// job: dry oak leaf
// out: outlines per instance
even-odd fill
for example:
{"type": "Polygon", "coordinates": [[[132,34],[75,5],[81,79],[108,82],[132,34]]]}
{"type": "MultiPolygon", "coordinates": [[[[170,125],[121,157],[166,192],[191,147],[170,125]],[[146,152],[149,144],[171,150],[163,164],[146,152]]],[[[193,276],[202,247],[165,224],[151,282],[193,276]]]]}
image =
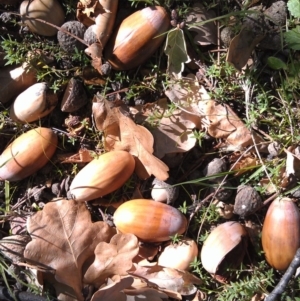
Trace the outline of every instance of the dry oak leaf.
{"type": "Polygon", "coordinates": [[[104,242],[100,242],[96,247],[94,252],[95,256],[94,262],[89,266],[84,275],[83,279],[84,283],[93,284],[98,287],[109,277],[114,275],[118,275],[122,276],[127,275],[127,271],[132,268],[132,259],[138,254],[139,250],[138,240],[136,236],[132,234],[123,234],[119,233],[112,237],[109,243],[104,242]]]}
{"type": "Polygon", "coordinates": [[[134,263],[134,267],[127,273],[135,277],[140,277],[147,280],[151,283],[156,284],[160,290],[164,292],[169,296],[176,299],[181,300],[181,294],[186,294],[187,290],[195,290],[194,284],[200,285],[202,282],[199,278],[186,271],[169,268],[157,265],[148,267],[144,266],[140,266],[134,263]]]}
{"type": "Polygon", "coordinates": [[[206,10],[204,6],[200,3],[195,3],[191,9],[188,13],[186,20],[186,25],[189,31],[197,32],[194,38],[194,42],[203,45],[217,44],[217,26],[215,22],[211,21],[199,26],[199,23],[216,17],[215,13],[211,10],[206,10]]]}
{"type": "Polygon", "coordinates": [[[170,101],[183,111],[192,115],[199,118],[194,118],[193,121],[198,129],[202,128],[201,121],[202,114],[198,106],[199,102],[206,101],[211,99],[209,95],[203,86],[199,86],[197,79],[192,73],[186,77],[176,81],[171,82],[168,86],[168,88],[165,92],[166,96],[170,99],[170,101]]]}
{"type": "Polygon", "coordinates": [[[23,261],[23,256],[24,250],[27,244],[31,239],[29,235],[12,235],[2,238],[0,241],[0,253],[2,253],[5,257],[9,258],[12,262],[16,264],[17,263],[23,261]]]}
{"type": "MultiPolygon", "coordinates": [[[[253,145],[253,141],[252,136],[249,130],[246,126],[229,106],[225,104],[218,104],[216,101],[210,100],[211,101],[199,102],[199,107],[201,111],[203,116],[202,121],[207,129],[208,134],[215,138],[220,138],[225,140],[226,145],[232,146],[236,148],[240,148],[249,146],[253,145]]],[[[257,144],[265,141],[253,131],[253,137],[256,143],[257,144]]]]}
{"type": "Polygon", "coordinates": [[[116,276],[108,280],[108,284],[104,287],[98,290],[93,296],[91,301],[134,301],[142,300],[147,301],[162,301],[162,299],[166,299],[169,297],[165,294],[155,289],[146,287],[140,288],[139,289],[129,288],[133,282],[133,277],[129,276],[122,278],[116,276]]]}
{"type": "Polygon", "coordinates": [[[196,122],[200,119],[196,116],[188,113],[179,109],[175,110],[169,111],[168,106],[167,99],[164,98],[154,103],[150,103],[143,106],[138,106],[131,108],[131,112],[134,112],[134,118],[137,123],[144,123],[151,126],[152,117],[157,118],[159,123],[158,125],[151,128],[150,129],[156,143],[154,143],[154,155],[161,159],[166,154],[184,152],[188,151],[195,146],[197,140],[192,130],[196,127],[196,122]]]}
{"type": "Polygon", "coordinates": [[[47,203],[42,210],[29,217],[27,223],[27,229],[32,239],[27,245],[24,252],[24,257],[30,263],[34,262],[48,267],[55,270],[55,280],[73,288],[79,301],[83,300],[82,291],[82,266],[89,257],[93,255],[96,245],[100,242],[108,242],[115,233],[115,229],[109,226],[104,222],[100,222],[92,223],[90,213],[84,203],[77,202],[73,200],[59,200],[59,201],[47,203]]]}
{"type": "Polygon", "coordinates": [[[103,287],[93,294],[91,301],[125,301],[127,300],[126,296],[123,291],[125,288],[130,287],[134,280],[133,277],[129,276],[129,277],[122,278],[119,276],[117,276],[112,279],[108,279],[108,281],[107,285],[103,287]]]}
{"type": "Polygon", "coordinates": [[[238,35],[234,37],[231,41],[228,51],[226,60],[235,67],[239,72],[245,66],[252,52],[257,44],[264,38],[264,34],[259,34],[251,29],[246,27],[243,27],[238,35]]]}
{"type": "Polygon", "coordinates": [[[107,100],[99,99],[96,95],[95,99],[99,102],[93,102],[93,113],[97,129],[104,132],[104,146],[107,151],[116,150],[123,150],[128,152],[135,157],[136,164],[135,167],[135,171],[140,178],[145,179],[153,175],[160,180],[164,181],[169,177],[168,172],[169,169],[165,163],[153,155],[154,147],[153,149],[154,139],[150,131],[144,127],[136,124],[130,117],[127,111],[121,107],[116,107],[110,108],[111,104],[107,100]]]}

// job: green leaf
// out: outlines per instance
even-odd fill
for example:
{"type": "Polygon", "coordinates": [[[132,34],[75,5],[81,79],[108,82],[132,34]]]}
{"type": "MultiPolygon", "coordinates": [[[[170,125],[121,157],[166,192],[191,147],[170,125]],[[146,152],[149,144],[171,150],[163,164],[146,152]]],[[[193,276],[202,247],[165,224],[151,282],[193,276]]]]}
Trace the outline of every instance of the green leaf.
{"type": "Polygon", "coordinates": [[[287,6],[289,11],[292,16],[296,18],[300,18],[300,0],[290,0],[287,2],[287,6]]]}
{"type": "Polygon", "coordinates": [[[184,64],[190,62],[190,59],[187,53],[186,44],[183,31],[179,28],[174,28],[168,32],[166,40],[166,44],[164,50],[165,53],[168,57],[168,72],[174,75],[175,77],[180,78],[181,74],[184,69],[184,64]]]}
{"type": "Polygon", "coordinates": [[[291,49],[296,50],[300,50],[300,26],[295,26],[297,27],[285,33],[284,36],[286,42],[288,47],[291,49]]]}
{"type": "Polygon", "coordinates": [[[270,57],[268,57],[267,63],[269,67],[275,70],[279,70],[283,69],[285,70],[287,69],[287,65],[280,59],[272,56],[270,57]]]}

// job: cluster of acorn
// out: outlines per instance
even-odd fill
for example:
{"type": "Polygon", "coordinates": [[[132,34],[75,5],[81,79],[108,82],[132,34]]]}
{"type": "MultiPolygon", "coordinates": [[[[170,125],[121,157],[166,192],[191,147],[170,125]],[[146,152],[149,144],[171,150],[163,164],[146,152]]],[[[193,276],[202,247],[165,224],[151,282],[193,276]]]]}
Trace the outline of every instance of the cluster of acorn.
{"type": "Polygon", "coordinates": [[[60,45],[66,52],[74,51],[75,47],[83,49],[85,45],[98,44],[97,47],[101,49],[99,55],[99,59],[102,55],[102,50],[104,49],[104,56],[115,70],[125,70],[135,68],[148,59],[162,43],[165,37],[163,34],[167,31],[170,25],[170,19],[169,15],[163,7],[157,6],[148,7],[136,12],[124,19],[118,28],[113,31],[118,4],[118,0],[99,0],[101,8],[96,16],[94,22],[83,20],[83,24],[78,21],[69,21],[63,24],[65,17],[64,12],[60,4],[57,0],[24,0],[20,7],[20,14],[23,22],[31,31],[44,36],[52,36],[56,34],[60,45]],[[56,28],[61,26],[60,31],[56,28]],[[48,24],[56,25],[55,27],[48,24]]]}
{"type": "MultiPolygon", "coordinates": [[[[119,231],[125,233],[133,233],[143,242],[155,243],[168,241],[174,234],[184,234],[187,229],[187,221],[184,215],[174,207],[163,203],[145,199],[129,200],[119,206],[114,215],[114,223],[119,231]]],[[[284,198],[273,201],[268,210],[264,223],[262,233],[262,243],[266,258],[270,265],[279,270],[284,270],[288,267],[300,245],[300,215],[296,204],[290,199],[284,198]]],[[[130,177],[134,171],[135,161],[132,155],[125,151],[112,151],[101,155],[93,160],[80,170],[71,183],[70,190],[72,197],[79,202],[88,201],[104,196],[120,188],[130,177]]],[[[57,146],[57,136],[51,129],[40,127],[31,130],[21,135],[8,146],[0,156],[0,179],[10,181],[18,181],[30,176],[41,168],[52,158],[57,146]]],[[[201,260],[204,268],[214,276],[225,277],[225,267],[231,266],[238,266],[242,261],[248,245],[248,236],[246,228],[237,222],[229,221],[215,228],[207,238],[201,251],[201,260]]],[[[166,247],[167,256],[162,253],[159,264],[187,270],[189,265],[198,254],[197,243],[187,238],[181,247],[166,247]],[[179,257],[177,252],[183,252],[179,257]]]]}
{"type": "MultiPolygon", "coordinates": [[[[162,7],[150,7],[135,13],[124,20],[108,42],[105,54],[114,69],[124,69],[133,68],[141,63],[139,54],[143,53],[143,59],[149,57],[162,41],[162,37],[154,38],[167,30],[169,26],[169,16],[162,7]],[[140,26],[132,26],[133,22],[140,26]],[[146,26],[150,30],[143,30],[146,26]]],[[[127,201],[118,208],[114,214],[114,222],[118,230],[124,233],[134,233],[142,242],[161,242],[168,241],[174,234],[185,234],[187,226],[187,221],[184,215],[170,205],[143,199],[127,201]]],[[[285,270],[288,266],[300,245],[300,216],[298,207],[290,199],[285,198],[275,200],[269,208],[264,223],[262,233],[262,243],[266,258],[270,265],[279,270],[285,270]]],[[[135,167],[135,161],[130,153],[123,151],[112,151],[96,158],[85,166],[75,177],[70,187],[70,192],[75,200],[83,202],[92,200],[106,195],[121,187],[131,176],[135,167]]],[[[45,165],[52,157],[57,147],[57,136],[51,129],[40,127],[31,130],[23,134],[11,143],[4,151],[0,157],[0,179],[11,181],[21,180],[33,174],[45,165]]],[[[210,274],[223,276],[225,268],[231,265],[239,265],[245,255],[248,242],[248,236],[246,228],[237,222],[227,222],[220,225],[211,232],[204,244],[201,251],[201,260],[204,267],[210,274]]],[[[41,19],[55,16],[55,20],[46,20],[60,27],[65,17],[59,13],[60,7],[56,13],[43,10],[41,16],[32,16],[34,4],[45,2],[33,0],[22,3],[21,12],[28,27],[33,31],[41,30],[45,24],[35,22],[35,18],[41,19]]],[[[194,257],[198,255],[197,243],[188,239],[189,243],[183,244],[188,251],[186,255],[161,255],[160,264],[186,270],[194,257]],[[182,259],[180,264],[166,263],[164,258],[182,259]]],[[[19,121],[30,122],[38,119],[48,114],[51,107],[42,112],[23,112],[19,114],[20,102],[17,98],[11,110],[11,117],[19,121]]],[[[48,9],[53,9],[60,6],[56,0],[43,0],[51,5],[43,5],[48,9]]],[[[41,95],[45,95],[45,84],[41,83],[29,88],[35,90],[38,86],[41,95]]],[[[48,97],[48,102],[53,103],[57,101],[53,95],[48,97]]],[[[30,103],[30,109],[34,108],[34,103],[30,103]]],[[[172,248],[171,253],[176,252],[172,248]]]]}

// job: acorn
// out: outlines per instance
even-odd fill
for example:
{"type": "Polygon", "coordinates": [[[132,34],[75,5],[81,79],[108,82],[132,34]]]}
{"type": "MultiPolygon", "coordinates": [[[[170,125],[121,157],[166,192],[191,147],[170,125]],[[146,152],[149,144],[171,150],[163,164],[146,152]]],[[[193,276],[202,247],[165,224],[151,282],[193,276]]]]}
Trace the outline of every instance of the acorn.
{"type": "Polygon", "coordinates": [[[57,147],[57,136],[51,129],[40,127],[31,130],[23,134],[13,141],[3,152],[0,157],[0,179],[10,181],[16,181],[21,180],[33,174],[45,165],[52,157],[57,147]]]}
{"type": "Polygon", "coordinates": [[[153,7],[148,7],[134,13],[125,19],[112,35],[107,44],[105,49],[104,56],[109,62],[114,70],[126,70],[135,68],[146,61],[156,50],[161,44],[165,38],[164,34],[168,29],[170,25],[170,19],[168,14],[164,8],[159,6],[151,6],[153,7]]]}
{"type": "Polygon", "coordinates": [[[84,202],[85,201],[89,201],[106,195],[118,189],[129,179],[133,172],[135,167],[135,161],[132,155],[125,151],[112,151],[101,155],[90,162],[76,175],[71,184],[70,189],[70,193],[75,200],[84,202]]]}
{"type": "Polygon", "coordinates": [[[1,97],[0,100],[0,104],[4,104],[12,100],[29,87],[37,82],[36,77],[36,73],[32,70],[28,70],[28,65],[24,64],[18,67],[11,66],[7,66],[0,68],[0,93],[1,97]]]}
{"type": "Polygon", "coordinates": [[[29,123],[38,120],[43,117],[48,115],[55,107],[58,100],[57,95],[52,92],[48,87],[46,83],[36,83],[28,88],[17,97],[13,103],[10,109],[10,118],[16,122],[25,123],[29,123]]]}
{"type": "Polygon", "coordinates": [[[42,20],[46,22],[57,26],[61,26],[64,22],[65,16],[63,9],[60,3],[56,0],[26,0],[21,3],[20,8],[21,21],[28,27],[30,31],[44,36],[54,36],[57,32],[56,28],[47,24],[37,20],[38,19],[42,20]]]}
{"type": "Polygon", "coordinates": [[[179,187],[177,186],[172,186],[173,182],[170,178],[164,182],[156,178],[155,177],[152,183],[153,186],[151,192],[151,196],[154,201],[163,202],[170,204],[174,203],[178,197],[179,193],[179,187]]]}
{"type": "Polygon", "coordinates": [[[262,234],[262,245],[267,262],[274,268],[281,271],[286,270],[293,259],[298,248],[300,248],[300,215],[298,207],[290,198],[285,197],[283,198],[278,198],[274,200],[268,209],[263,225],[262,234]]]}
{"type": "Polygon", "coordinates": [[[230,267],[234,268],[239,266],[243,260],[248,244],[248,235],[245,227],[240,224],[240,223],[232,221],[228,221],[216,227],[209,235],[205,241],[201,251],[201,260],[202,264],[206,271],[213,275],[216,279],[222,281],[228,277],[227,273],[226,268],[230,267]]]}
{"type": "Polygon", "coordinates": [[[193,240],[189,238],[182,238],[178,243],[172,244],[167,245],[163,250],[158,259],[158,265],[171,268],[185,270],[190,270],[190,265],[198,255],[198,248],[197,243],[193,240]]]}
{"type": "Polygon", "coordinates": [[[118,230],[123,233],[131,233],[137,236],[141,241],[148,242],[161,242],[170,240],[170,237],[176,234],[182,234],[186,231],[187,221],[184,215],[180,211],[173,207],[163,203],[145,199],[134,199],[136,200],[131,200],[124,203],[114,212],[114,222],[118,230]]]}

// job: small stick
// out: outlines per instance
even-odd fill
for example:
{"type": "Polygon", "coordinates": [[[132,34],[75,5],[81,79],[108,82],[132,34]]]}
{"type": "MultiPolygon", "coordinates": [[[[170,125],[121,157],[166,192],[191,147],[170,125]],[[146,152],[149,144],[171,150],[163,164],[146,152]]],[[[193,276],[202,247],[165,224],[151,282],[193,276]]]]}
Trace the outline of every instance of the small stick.
{"type": "Polygon", "coordinates": [[[266,301],[276,301],[279,296],[284,292],[287,286],[289,281],[295,273],[298,267],[300,267],[300,249],[299,247],[291,263],[279,282],[274,289],[267,297],[265,300],[266,301]]]}

